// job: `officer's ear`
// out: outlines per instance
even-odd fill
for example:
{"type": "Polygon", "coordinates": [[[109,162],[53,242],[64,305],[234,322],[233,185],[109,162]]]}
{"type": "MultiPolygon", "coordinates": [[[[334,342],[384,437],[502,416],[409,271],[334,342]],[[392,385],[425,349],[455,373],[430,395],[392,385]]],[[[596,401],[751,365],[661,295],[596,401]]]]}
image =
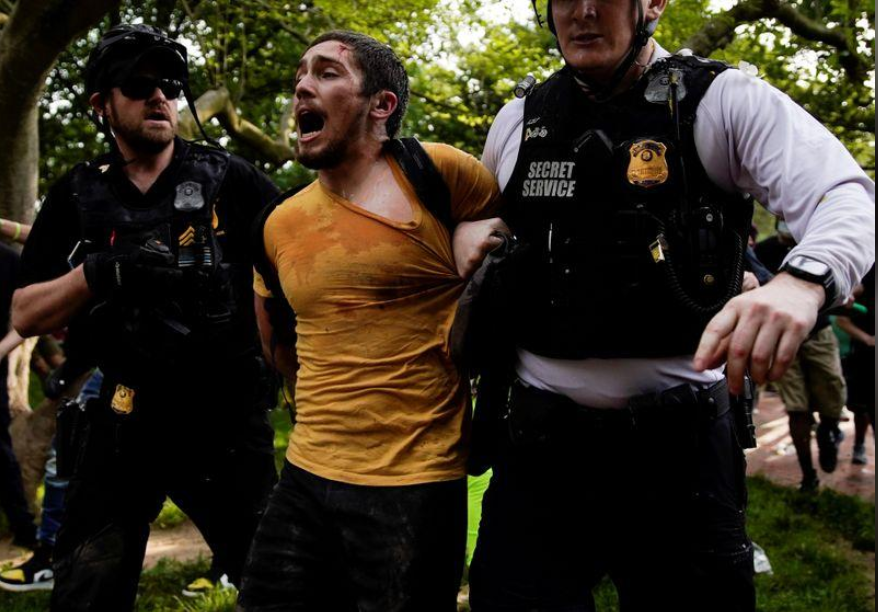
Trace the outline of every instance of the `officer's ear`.
{"type": "Polygon", "coordinates": [[[97,92],[92,94],[89,98],[89,103],[93,110],[98,116],[103,117],[105,113],[105,96],[101,92],[97,92]]]}
{"type": "Polygon", "coordinates": [[[645,4],[644,17],[647,22],[656,21],[660,18],[667,7],[670,0],[645,0],[645,4]]]}

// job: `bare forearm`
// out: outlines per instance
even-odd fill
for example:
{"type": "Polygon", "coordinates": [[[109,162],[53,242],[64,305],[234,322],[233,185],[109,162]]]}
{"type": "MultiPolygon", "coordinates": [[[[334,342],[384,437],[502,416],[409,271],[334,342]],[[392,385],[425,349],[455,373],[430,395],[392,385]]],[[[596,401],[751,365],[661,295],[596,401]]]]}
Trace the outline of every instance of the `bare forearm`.
{"type": "Polygon", "coordinates": [[[12,329],[0,342],[0,361],[7,357],[9,353],[20,345],[24,339],[16,332],[12,329]]]}
{"type": "Polygon", "coordinates": [[[88,303],[92,296],[85,279],[82,265],[67,274],[51,281],[30,285],[16,291],[13,298],[12,311],[12,325],[17,332],[24,337],[46,334],[64,328],[76,314],[88,303]]]}
{"type": "Polygon", "coordinates": [[[22,244],[27,240],[31,229],[30,225],[4,219],[0,219],[0,236],[22,244]]]}
{"type": "Polygon", "coordinates": [[[862,344],[869,344],[870,342],[874,342],[874,337],[863,330],[856,326],[850,318],[838,316],[836,320],[839,327],[849,335],[854,340],[862,344]]]}

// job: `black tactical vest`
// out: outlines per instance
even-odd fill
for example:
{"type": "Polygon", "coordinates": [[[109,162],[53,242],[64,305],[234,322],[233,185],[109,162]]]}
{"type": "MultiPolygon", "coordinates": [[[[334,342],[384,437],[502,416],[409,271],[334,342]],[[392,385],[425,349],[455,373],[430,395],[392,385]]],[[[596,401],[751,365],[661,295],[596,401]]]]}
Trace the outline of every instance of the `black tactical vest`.
{"type": "Polygon", "coordinates": [[[715,77],[728,67],[702,58],[676,56],[657,61],[632,89],[604,104],[589,100],[566,67],[554,75],[527,98],[520,153],[512,176],[505,190],[510,227],[530,251],[516,274],[515,305],[519,346],[542,356],[570,359],[593,357],[656,357],[693,354],[707,321],[732,297],[740,292],[743,254],[752,213],[751,199],[722,191],[709,180],[696,152],[693,131],[697,106],[715,77]]]}
{"type": "Polygon", "coordinates": [[[88,253],[125,251],[154,240],[169,246],[185,281],[174,295],[144,296],[131,303],[117,297],[95,305],[85,322],[95,340],[94,354],[99,366],[107,375],[132,385],[156,380],[156,376],[169,375],[184,369],[199,370],[198,364],[211,361],[230,344],[235,310],[231,265],[225,262],[216,235],[215,203],[229,165],[229,154],[225,151],[189,143],[174,177],[175,186],[155,204],[146,208],[129,205],[119,194],[110,175],[111,167],[100,160],[78,166],[72,174],[72,193],[79,213],[83,243],[88,253]]]}

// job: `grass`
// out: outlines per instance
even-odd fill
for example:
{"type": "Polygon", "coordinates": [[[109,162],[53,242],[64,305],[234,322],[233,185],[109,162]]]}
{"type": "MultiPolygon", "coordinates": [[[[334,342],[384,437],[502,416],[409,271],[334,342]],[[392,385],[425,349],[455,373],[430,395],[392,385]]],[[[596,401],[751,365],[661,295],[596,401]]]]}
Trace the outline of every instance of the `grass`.
{"type": "MultiPolygon", "coordinates": [[[[795,490],[776,486],[762,478],[752,478],[749,482],[750,495],[749,530],[752,539],[765,549],[773,566],[774,575],[757,575],[757,612],[875,612],[875,606],[875,534],[875,505],[827,489],[816,495],[802,495],[795,490]]],[[[618,612],[618,601],[612,584],[606,580],[595,592],[598,612],[618,612]]]]}
{"type": "MultiPolygon", "coordinates": [[[[774,576],[757,576],[758,612],[874,612],[875,505],[828,490],[810,496],[776,486],[761,478],[750,479],[750,497],[749,528],[752,538],[766,550],[774,569],[774,576]]],[[[232,612],[236,600],[233,593],[219,593],[193,600],[182,597],[180,591],[189,582],[207,571],[209,561],[202,559],[186,564],[166,559],[142,575],[136,611],[141,612],[232,612]]],[[[0,591],[0,610],[7,612],[43,612],[48,609],[49,594],[11,594],[0,591]]],[[[282,463],[290,427],[289,414],[285,408],[279,408],[270,415],[275,431],[275,453],[278,466],[282,463]]],[[[612,585],[604,582],[596,592],[599,612],[618,612],[618,606],[612,585]]],[[[186,519],[181,511],[168,501],[154,527],[162,528],[176,525],[186,519]]]]}

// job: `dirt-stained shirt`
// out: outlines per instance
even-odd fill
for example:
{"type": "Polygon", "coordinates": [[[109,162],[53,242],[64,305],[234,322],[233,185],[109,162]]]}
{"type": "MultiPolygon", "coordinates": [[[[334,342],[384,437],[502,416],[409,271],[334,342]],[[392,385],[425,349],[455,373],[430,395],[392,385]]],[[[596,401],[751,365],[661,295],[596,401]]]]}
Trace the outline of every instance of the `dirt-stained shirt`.
{"type": "MultiPolygon", "coordinates": [[[[387,156],[394,176],[412,206],[413,220],[403,223],[380,217],[327,190],[318,180],[278,206],[265,223],[265,250],[277,269],[283,291],[296,313],[297,351],[299,366],[296,388],[296,420],[286,458],[297,466],[325,478],[353,484],[387,486],[434,482],[464,477],[469,420],[468,389],[449,357],[448,336],[464,281],[456,272],[448,230],[427,211],[395,161],[387,156]]],[[[495,179],[475,158],[447,145],[425,144],[425,148],[450,189],[452,216],[455,222],[485,218],[495,214],[500,194],[495,179]]],[[[254,288],[261,296],[271,296],[258,277],[254,288]]]]}

